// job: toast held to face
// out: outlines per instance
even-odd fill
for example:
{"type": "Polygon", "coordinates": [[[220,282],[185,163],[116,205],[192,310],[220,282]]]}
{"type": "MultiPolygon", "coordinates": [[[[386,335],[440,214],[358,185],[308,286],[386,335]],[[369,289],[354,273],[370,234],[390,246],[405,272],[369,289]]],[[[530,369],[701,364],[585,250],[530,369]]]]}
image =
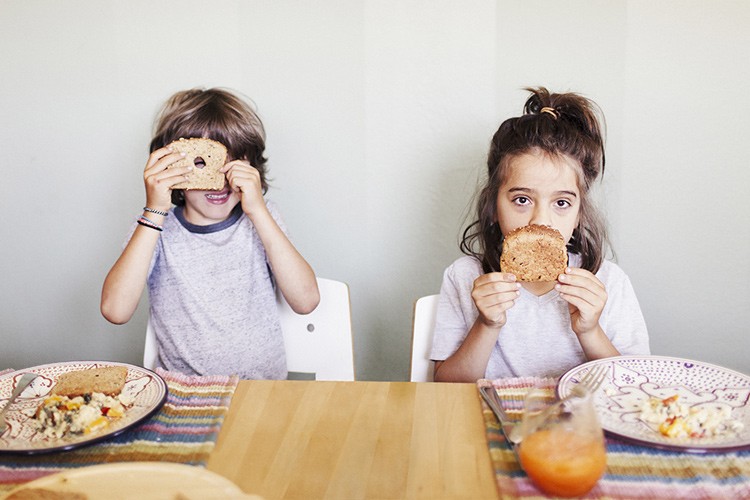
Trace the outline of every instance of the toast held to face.
{"type": "Polygon", "coordinates": [[[533,224],[512,230],[504,238],[500,261],[501,271],[514,274],[520,282],[543,282],[556,281],[559,275],[564,273],[568,262],[566,243],[560,232],[553,228],[541,225],[533,224]]]}
{"type": "Polygon", "coordinates": [[[169,168],[193,165],[194,169],[187,174],[188,180],[172,187],[175,189],[222,190],[225,185],[225,175],[219,171],[227,161],[227,148],[219,142],[204,138],[181,138],[167,145],[177,152],[185,153],[185,157],[170,165],[169,168]]]}

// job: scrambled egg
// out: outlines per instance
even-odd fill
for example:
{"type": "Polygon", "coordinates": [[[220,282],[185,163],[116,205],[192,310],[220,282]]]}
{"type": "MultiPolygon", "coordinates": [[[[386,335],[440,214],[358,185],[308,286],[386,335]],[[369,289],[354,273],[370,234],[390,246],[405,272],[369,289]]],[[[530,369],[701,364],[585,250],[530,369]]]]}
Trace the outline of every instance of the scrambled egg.
{"type": "Polygon", "coordinates": [[[99,431],[107,427],[111,420],[122,417],[125,412],[125,407],[117,396],[113,397],[96,392],[73,398],[65,396],[54,395],[46,398],[37,411],[36,420],[36,426],[45,436],[58,439],[66,436],[87,434],[99,431]]]}
{"type": "Polygon", "coordinates": [[[641,409],[640,419],[646,422],[658,425],[659,432],[663,435],[672,438],[697,438],[717,436],[733,432],[742,431],[743,423],[732,419],[730,409],[722,405],[711,406],[705,405],[692,407],[678,402],[679,396],[675,395],[665,399],[651,398],[644,403],[641,409]]]}

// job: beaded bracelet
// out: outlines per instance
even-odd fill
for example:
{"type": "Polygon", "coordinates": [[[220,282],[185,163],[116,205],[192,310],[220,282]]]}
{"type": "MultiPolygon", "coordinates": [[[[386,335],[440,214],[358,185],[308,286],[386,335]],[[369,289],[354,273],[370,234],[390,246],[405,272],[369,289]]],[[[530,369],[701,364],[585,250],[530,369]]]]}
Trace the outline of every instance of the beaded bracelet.
{"type": "Polygon", "coordinates": [[[154,229],[158,231],[163,231],[163,227],[159,225],[147,218],[143,216],[141,216],[137,221],[138,224],[147,227],[154,229]]]}
{"type": "Polygon", "coordinates": [[[150,207],[143,207],[143,210],[146,212],[154,213],[155,214],[164,216],[168,216],[170,214],[167,212],[158,210],[149,208],[150,207]]]}

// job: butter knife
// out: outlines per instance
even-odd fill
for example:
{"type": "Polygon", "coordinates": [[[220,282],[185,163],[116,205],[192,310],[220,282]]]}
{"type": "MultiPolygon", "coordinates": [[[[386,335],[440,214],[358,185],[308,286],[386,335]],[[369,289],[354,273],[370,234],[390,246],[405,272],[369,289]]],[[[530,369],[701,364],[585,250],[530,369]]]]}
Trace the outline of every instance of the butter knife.
{"type": "Polygon", "coordinates": [[[518,455],[517,448],[521,441],[522,437],[516,426],[517,424],[510,419],[503,409],[501,402],[494,387],[490,386],[481,386],[480,391],[483,398],[495,415],[499,422],[503,432],[517,459],[519,459],[518,455]]]}
{"type": "Polygon", "coordinates": [[[17,385],[13,391],[5,406],[0,414],[0,433],[4,432],[7,426],[6,419],[6,414],[19,395],[37,376],[35,373],[25,373],[20,379],[17,385]]]}

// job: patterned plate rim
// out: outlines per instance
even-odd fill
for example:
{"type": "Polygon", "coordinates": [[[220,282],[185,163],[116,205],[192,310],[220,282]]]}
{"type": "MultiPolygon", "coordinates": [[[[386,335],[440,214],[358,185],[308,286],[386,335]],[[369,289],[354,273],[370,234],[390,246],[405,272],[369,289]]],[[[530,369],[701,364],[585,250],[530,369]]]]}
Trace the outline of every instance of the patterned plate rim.
{"type": "MultiPolygon", "coordinates": [[[[558,399],[568,394],[568,384],[581,372],[586,371],[597,365],[624,362],[638,361],[647,362],[652,360],[684,363],[709,368],[744,379],[750,389],[750,376],[739,371],[706,362],[670,356],[650,355],[646,356],[620,356],[600,359],[586,362],[571,369],[560,377],[556,389],[558,399]]],[[[703,454],[708,453],[724,453],[742,451],[750,449],[750,439],[732,442],[725,444],[696,445],[695,441],[687,442],[664,443],[660,441],[638,438],[601,424],[605,434],[613,438],[630,443],[657,449],[703,454]]],[[[597,405],[597,411],[606,410],[597,405]]],[[[749,401],[745,406],[750,405],[749,401]]]]}
{"type": "Polygon", "coordinates": [[[132,371],[151,376],[153,382],[157,382],[157,396],[158,400],[153,402],[143,414],[125,426],[108,431],[104,431],[93,436],[88,439],[56,445],[52,444],[46,447],[22,448],[4,448],[0,442],[0,454],[27,455],[44,454],[71,450],[101,442],[119,435],[148,419],[161,409],[167,400],[168,392],[166,381],[157,373],[149,369],[139,366],[121,362],[100,360],[98,361],[69,361],[44,364],[13,371],[0,375],[0,380],[14,377],[21,373],[32,372],[37,372],[56,367],[96,365],[114,365],[127,367],[129,372],[132,371]]]}

